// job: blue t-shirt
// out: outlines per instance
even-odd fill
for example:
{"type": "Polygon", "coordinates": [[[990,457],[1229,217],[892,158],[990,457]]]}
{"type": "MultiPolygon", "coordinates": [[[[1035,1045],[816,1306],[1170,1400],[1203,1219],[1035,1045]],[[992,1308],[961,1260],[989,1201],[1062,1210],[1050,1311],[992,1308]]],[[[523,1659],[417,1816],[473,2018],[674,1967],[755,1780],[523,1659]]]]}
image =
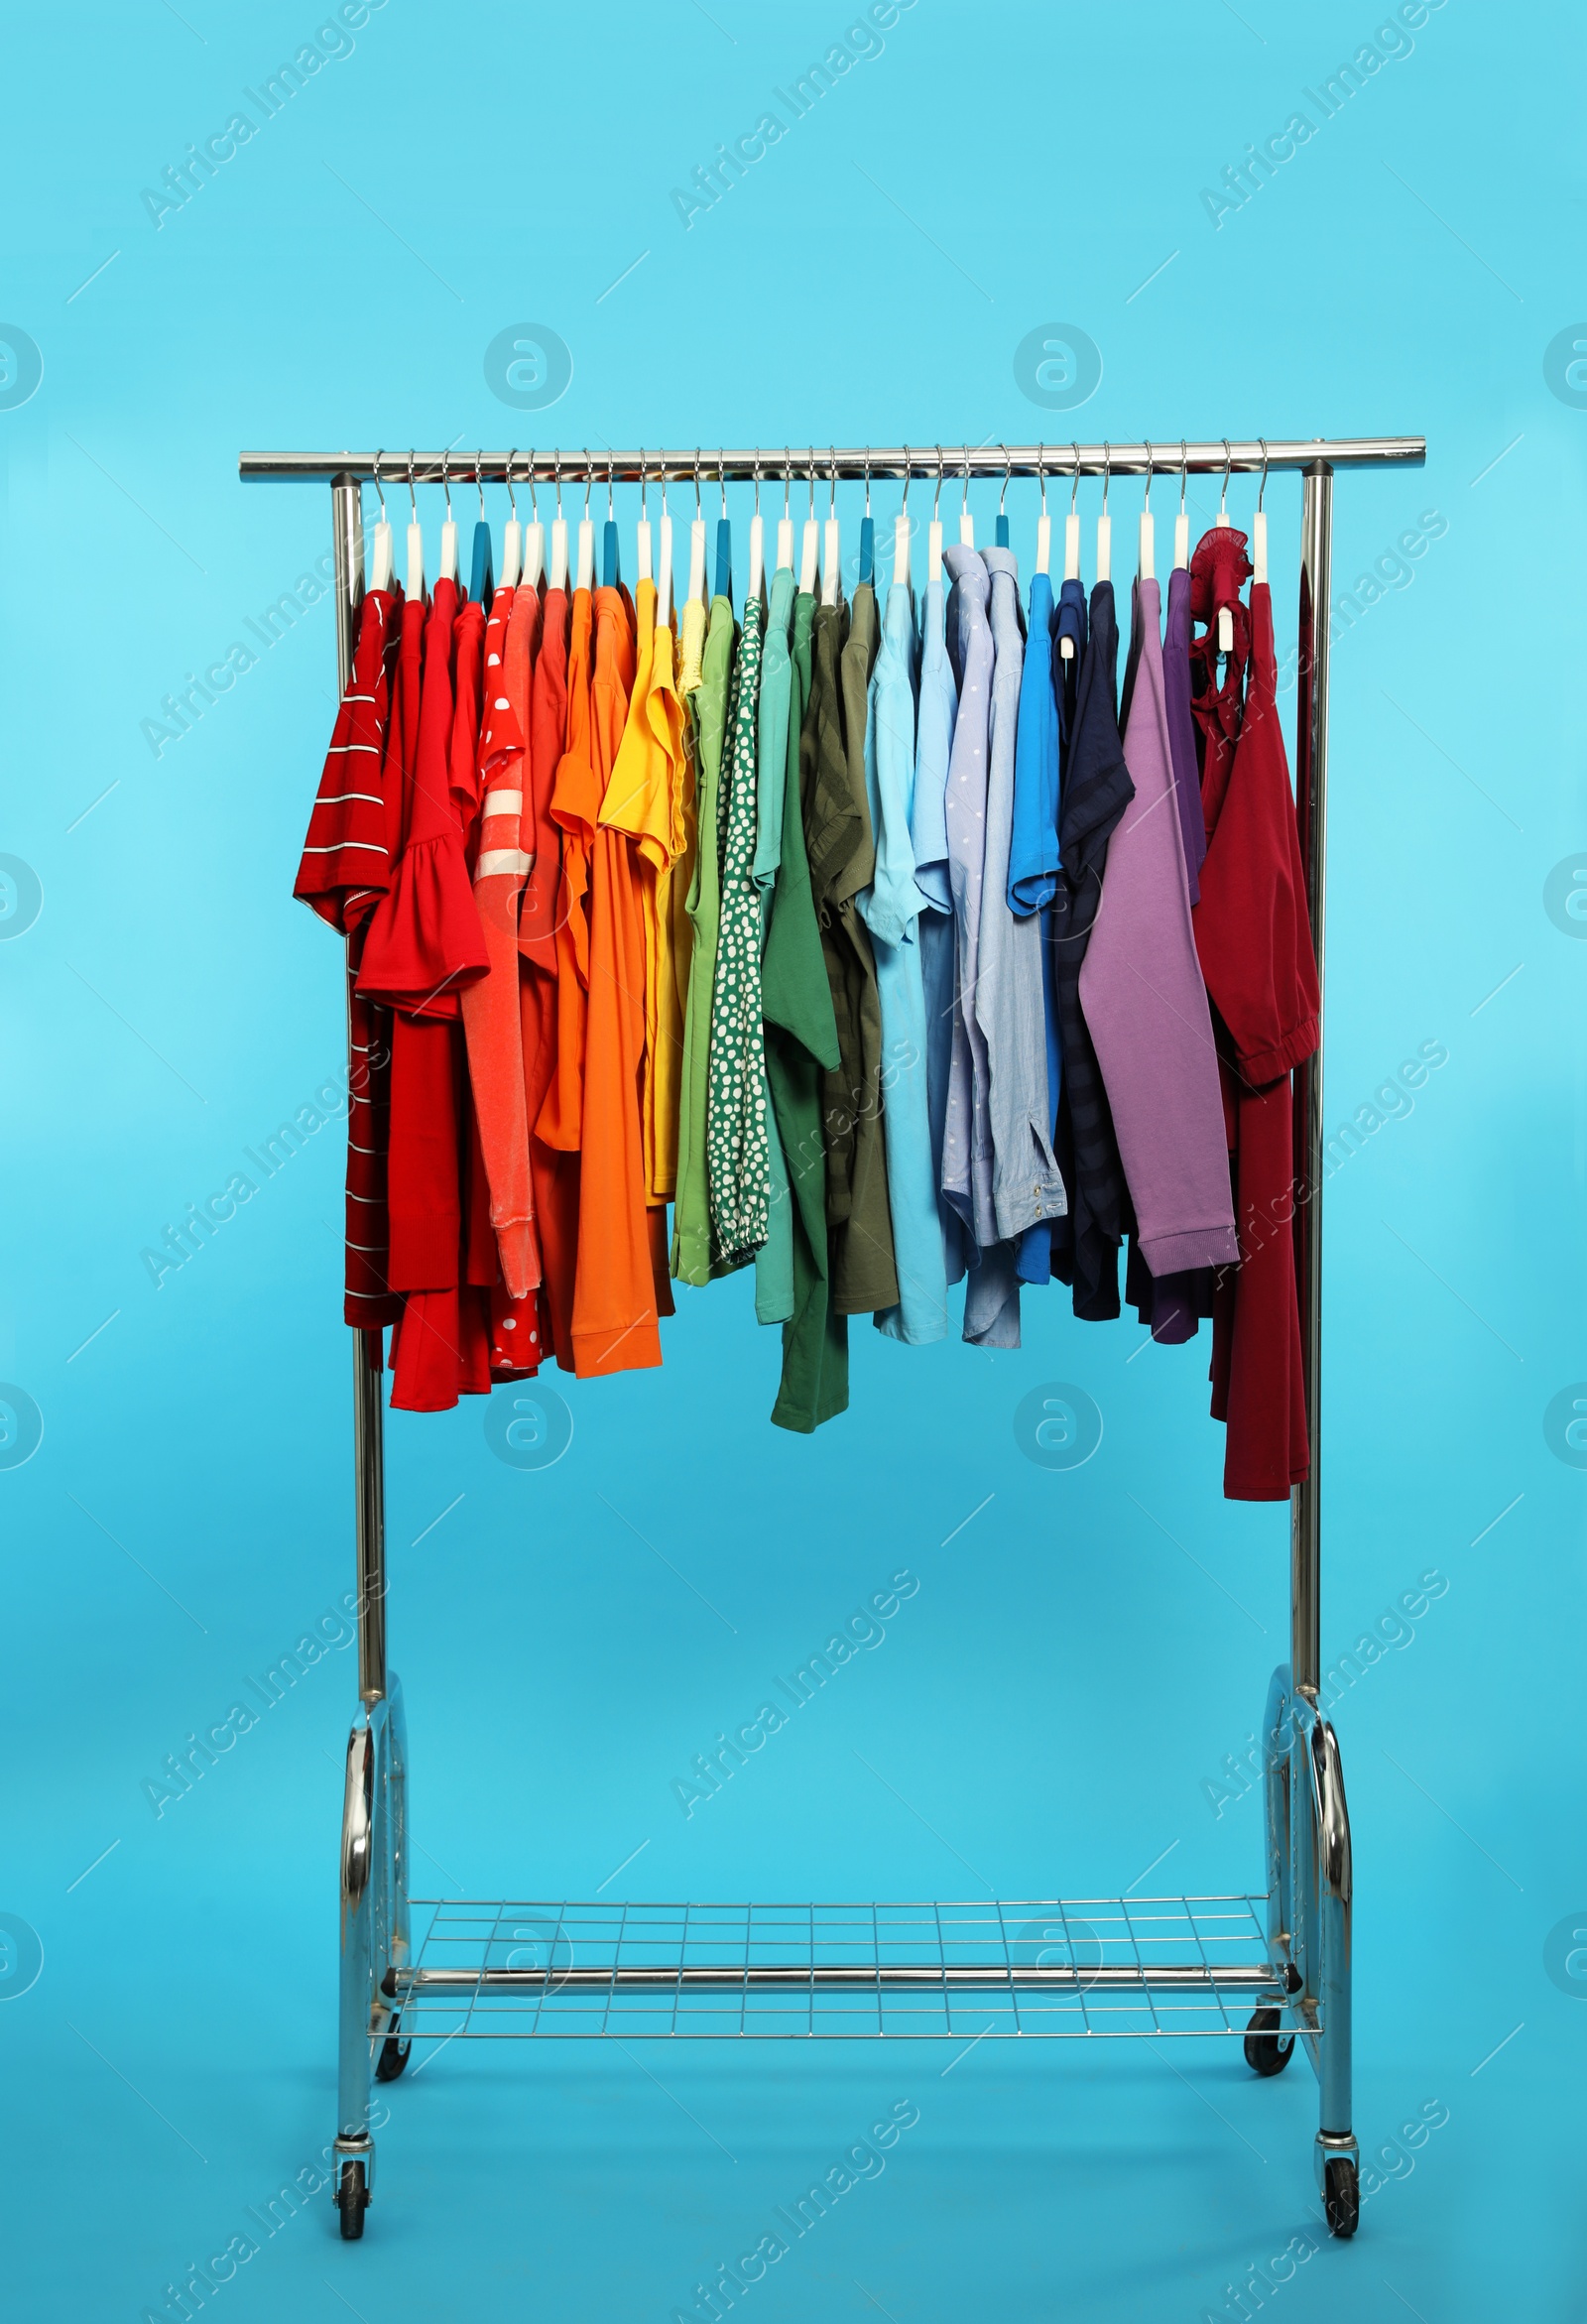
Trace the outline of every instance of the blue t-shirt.
{"type": "Polygon", "coordinates": [[[1051,903],[1058,866],[1058,730],[1052,667],[1054,612],[1049,576],[1038,572],[1032,579],[1029,622],[1018,713],[1013,829],[1011,839],[1008,892],[1010,910],[1023,917],[1051,903]]]}
{"type": "Polygon", "coordinates": [[[872,938],[882,1023],[882,1090],[887,1177],[899,1294],[898,1304],[876,1313],[876,1326],[889,1336],[915,1345],[939,1340],[947,1335],[946,1277],[929,1117],[926,1015],[917,927],[925,899],[916,883],[911,821],[916,782],[916,721],[915,609],[909,582],[895,582],[888,592],[881,640],[868,690],[865,773],[877,856],[873,883],[856,900],[872,938]]]}

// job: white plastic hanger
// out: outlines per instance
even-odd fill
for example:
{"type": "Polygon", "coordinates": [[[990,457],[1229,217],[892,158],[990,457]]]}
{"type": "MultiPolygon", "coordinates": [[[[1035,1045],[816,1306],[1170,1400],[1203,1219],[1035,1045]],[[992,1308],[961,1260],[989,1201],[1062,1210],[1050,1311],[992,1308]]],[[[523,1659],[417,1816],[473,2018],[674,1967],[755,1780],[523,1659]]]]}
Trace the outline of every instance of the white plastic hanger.
{"type": "Polygon", "coordinates": [[[592,471],[586,462],[584,512],[578,526],[576,553],[577,557],[575,586],[577,590],[589,590],[593,583],[594,561],[594,526],[589,514],[589,501],[592,471]]]}
{"type": "MultiPolygon", "coordinates": [[[[1080,467],[1078,443],[1072,440],[1073,465],[1071,471],[1071,508],[1065,520],[1064,581],[1080,579],[1080,521],[1077,508],[1077,496],[1080,467]]],[[[1067,661],[1075,659],[1075,640],[1064,634],[1059,641],[1060,660],[1067,661]]]]}
{"type": "Polygon", "coordinates": [[[755,464],[754,485],[755,498],[750,530],[749,573],[746,601],[761,594],[764,570],[764,525],[760,507],[760,464],[758,459],[755,464]]]}
{"type": "Polygon", "coordinates": [[[970,476],[968,456],[966,455],[963,474],[963,493],[959,524],[959,540],[961,546],[974,548],[974,524],[968,501],[968,491],[970,476]]]}
{"type": "Polygon", "coordinates": [[[538,589],[545,569],[546,553],[546,530],[538,516],[538,501],[534,468],[534,453],[532,448],[528,477],[532,506],[532,521],[525,531],[522,575],[524,584],[538,589]]]}
{"type": "Polygon", "coordinates": [[[801,593],[813,594],[816,588],[819,528],[815,515],[815,466],[812,454],[809,469],[809,500],[807,517],[802,533],[799,588],[801,593]]]}
{"type": "Polygon", "coordinates": [[[832,455],[830,478],[829,514],[824,527],[823,560],[823,603],[834,607],[839,603],[841,591],[840,556],[840,525],[835,506],[835,491],[837,476],[834,445],[828,448],[832,455]]]}
{"type": "Polygon", "coordinates": [[[641,514],[637,530],[637,578],[641,581],[654,578],[653,557],[653,535],[648,513],[648,482],[644,455],[642,447],[639,464],[642,498],[641,514]]]}
{"type": "Polygon", "coordinates": [[[1108,512],[1111,454],[1109,443],[1104,438],[1103,493],[1102,508],[1097,521],[1096,542],[1096,579],[1099,583],[1111,580],[1111,519],[1108,512]]]}
{"type": "Polygon", "coordinates": [[[1050,523],[1046,507],[1044,455],[1044,445],[1038,445],[1038,472],[1040,491],[1040,513],[1038,526],[1038,541],[1035,571],[1042,575],[1050,575],[1050,523]]]}
{"type": "Polygon", "coordinates": [[[908,587],[911,582],[911,525],[908,509],[911,469],[911,457],[909,447],[905,445],[904,490],[900,513],[895,523],[893,585],[908,587]]]}
{"type": "Polygon", "coordinates": [[[1187,454],[1185,440],[1181,438],[1181,486],[1179,508],[1175,519],[1173,568],[1189,571],[1189,523],[1186,510],[1187,454]]]}
{"type": "Polygon", "coordinates": [[[406,556],[407,568],[407,596],[411,601],[423,603],[425,594],[425,575],[422,527],[418,519],[415,486],[415,460],[411,450],[408,479],[410,487],[412,515],[407,531],[406,556]]]}
{"type": "Polygon", "coordinates": [[[1155,526],[1150,507],[1150,493],[1153,470],[1153,453],[1149,438],[1146,443],[1147,459],[1145,497],[1139,528],[1138,574],[1141,581],[1155,579],[1155,526]]]}
{"type": "Polygon", "coordinates": [[[388,519],[380,475],[381,451],[377,450],[374,465],[374,481],[382,516],[375,527],[370,587],[375,591],[390,590],[393,571],[393,542],[392,529],[388,519]]]}
{"type": "Polygon", "coordinates": [[[696,500],[696,514],[691,526],[688,600],[706,603],[706,526],[703,518],[700,489],[699,453],[697,447],[694,464],[694,485],[696,500]]]}
{"type": "Polygon", "coordinates": [[[672,579],[672,527],[667,499],[667,476],[665,459],[661,469],[662,495],[662,512],[659,531],[659,550],[657,622],[659,629],[670,626],[672,579]]]}
{"type": "Polygon", "coordinates": [[[502,588],[516,588],[522,567],[523,531],[517,513],[513,481],[513,468],[517,450],[515,446],[509,453],[506,464],[505,481],[509,496],[511,513],[503,534],[502,567],[498,586],[502,588]]]}
{"type": "Polygon", "coordinates": [[[457,528],[453,519],[449,493],[449,454],[442,452],[442,479],[446,510],[441,535],[439,577],[455,581],[457,570],[457,528]]]}
{"type": "Polygon", "coordinates": [[[937,445],[937,473],[931,520],[928,527],[928,585],[940,586],[942,571],[942,528],[939,517],[940,494],[943,480],[943,465],[941,447],[937,445]]]}
{"type": "Polygon", "coordinates": [[[568,543],[567,528],[562,512],[560,477],[560,451],[554,455],[555,514],[551,529],[551,554],[549,580],[551,589],[565,590],[568,571],[568,543]]]}
{"type": "Polygon", "coordinates": [[[1258,504],[1253,527],[1253,547],[1254,584],[1266,584],[1268,580],[1268,548],[1267,521],[1264,508],[1265,490],[1269,462],[1266,440],[1259,438],[1263,453],[1263,461],[1258,504]]]}
{"type": "Polygon", "coordinates": [[[776,570],[792,570],[794,558],[794,526],[791,513],[791,465],[788,448],[785,446],[785,509],[778,526],[777,557],[776,570]]]}
{"type": "MultiPolygon", "coordinates": [[[[1217,628],[1217,650],[1220,656],[1229,654],[1233,647],[1232,609],[1227,606],[1219,608],[1217,628]]],[[[1223,439],[1226,456],[1216,525],[1221,528],[1230,525],[1227,510],[1227,492],[1232,456],[1228,439],[1223,439]]]]}

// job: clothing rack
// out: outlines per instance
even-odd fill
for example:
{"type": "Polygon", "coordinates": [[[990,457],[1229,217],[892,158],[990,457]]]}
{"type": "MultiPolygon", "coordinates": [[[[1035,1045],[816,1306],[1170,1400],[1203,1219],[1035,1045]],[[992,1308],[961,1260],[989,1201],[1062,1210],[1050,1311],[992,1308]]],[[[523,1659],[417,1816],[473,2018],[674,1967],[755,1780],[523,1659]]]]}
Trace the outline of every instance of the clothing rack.
{"type": "Polygon", "coordinates": [[[1347,439],[1266,439],[1185,443],[1178,439],[1135,443],[945,445],[665,450],[455,451],[298,452],[245,450],[238,458],[242,480],[438,482],[537,481],[685,482],[695,478],[747,482],[784,474],[843,480],[916,477],[1029,477],[1088,474],[1156,474],[1271,471],[1420,463],[1425,443],[1420,436],[1347,439]]]}
{"type": "MultiPolygon", "coordinates": [[[[1352,1862],[1338,1741],[1319,1704],[1323,1060],[1320,1044],[1299,1075],[1296,1220],[1309,1476],[1290,1496],[1290,1658],[1273,1672],[1264,1718],[1266,1888],[1254,1895],[952,1903],[678,1904],[410,1898],[405,1719],[400,1681],[388,1671],[380,1332],[354,1333],[354,1450],[360,1713],[348,1741],[341,1848],[340,1990],[336,2200],[344,2239],[361,2237],[374,2174],[370,2082],[396,2079],[415,2039],[505,2036],[720,2037],[1235,2034],[1258,2075],[1279,2073],[1301,2041],[1321,2089],[1314,2162],[1330,2231],[1348,2237],[1357,2229],[1359,2152],[1351,2122],[1352,1862]],[[414,1905],[430,1915],[417,1954],[412,1939],[414,1905]]],[[[1319,986],[1323,986],[1331,518],[1335,469],[1421,463],[1421,436],[1345,439],[620,451],[242,452],[241,478],[330,482],[340,682],[346,689],[364,581],[361,482],[615,482],[907,479],[1300,471],[1302,482],[1295,786],[1319,986]]]]}

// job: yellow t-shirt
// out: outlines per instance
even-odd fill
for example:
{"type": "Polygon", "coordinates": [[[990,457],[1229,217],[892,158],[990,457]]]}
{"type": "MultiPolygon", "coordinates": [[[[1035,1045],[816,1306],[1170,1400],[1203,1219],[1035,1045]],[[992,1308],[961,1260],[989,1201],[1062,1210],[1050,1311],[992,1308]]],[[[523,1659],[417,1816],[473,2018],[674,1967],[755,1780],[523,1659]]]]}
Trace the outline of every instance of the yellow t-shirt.
{"type": "Polygon", "coordinates": [[[678,1099],[681,1069],[681,995],[687,979],[687,951],[679,971],[672,908],[673,864],[686,852],[688,837],[683,805],[685,758],[682,708],[673,678],[671,630],[656,626],[657,594],[654,582],[641,579],[637,589],[638,656],[627,723],[600,813],[600,822],[632,836],[644,917],[646,969],[645,996],[646,1046],[640,1094],[647,1200],[653,1207],[670,1200],[675,1187],[678,1099]]]}

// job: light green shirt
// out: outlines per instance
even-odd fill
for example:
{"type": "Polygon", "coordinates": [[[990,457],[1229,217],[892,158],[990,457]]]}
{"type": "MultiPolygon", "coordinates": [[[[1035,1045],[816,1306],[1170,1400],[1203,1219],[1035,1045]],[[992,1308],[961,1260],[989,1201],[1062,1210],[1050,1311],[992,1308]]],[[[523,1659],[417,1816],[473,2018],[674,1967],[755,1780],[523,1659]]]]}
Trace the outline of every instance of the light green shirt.
{"type": "Polygon", "coordinates": [[[692,697],[697,737],[697,853],[686,909],[694,932],[686,1007],[679,1111],[678,1160],[671,1257],[672,1277],[699,1286],[711,1281],[709,1197],[706,1146],[710,1021],[720,915],[720,775],[735,639],[734,617],[730,600],[718,595],[712,602],[699,685],[692,697]]]}

